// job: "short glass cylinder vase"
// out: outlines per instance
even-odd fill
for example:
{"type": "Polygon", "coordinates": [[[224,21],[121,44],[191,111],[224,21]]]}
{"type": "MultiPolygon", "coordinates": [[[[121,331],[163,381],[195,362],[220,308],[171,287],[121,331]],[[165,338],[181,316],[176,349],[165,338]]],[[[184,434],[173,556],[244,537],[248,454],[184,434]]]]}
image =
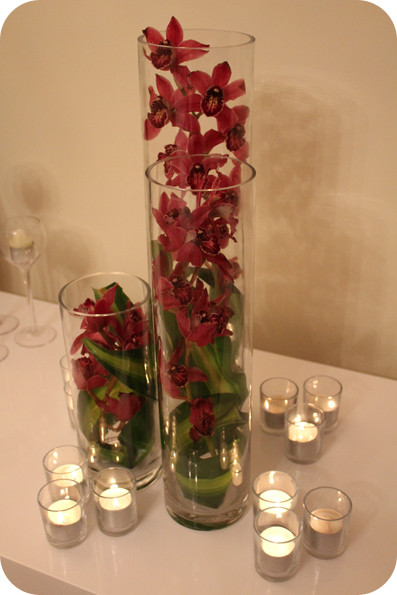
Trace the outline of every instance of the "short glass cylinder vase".
{"type": "Polygon", "coordinates": [[[155,363],[151,311],[150,288],[142,279],[123,273],[110,272],[88,275],[66,284],[59,293],[59,300],[66,351],[72,376],[70,382],[78,441],[86,453],[89,468],[95,472],[109,466],[120,465],[134,470],[138,489],[142,488],[157,477],[161,464],[155,363]]]}
{"type": "Polygon", "coordinates": [[[248,163],[221,155],[196,155],[193,160],[202,164],[205,175],[190,177],[191,157],[181,155],[160,160],[146,170],[150,240],[150,257],[159,383],[159,398],[166,508],[171,516],[183,525],[204,530],[219,528],[232,523],[242,516],[248,504],[250,487],[251,374],[252,347],[251,327],[253,264],[252,246],[254,177],[256,172],[248,163]]]}

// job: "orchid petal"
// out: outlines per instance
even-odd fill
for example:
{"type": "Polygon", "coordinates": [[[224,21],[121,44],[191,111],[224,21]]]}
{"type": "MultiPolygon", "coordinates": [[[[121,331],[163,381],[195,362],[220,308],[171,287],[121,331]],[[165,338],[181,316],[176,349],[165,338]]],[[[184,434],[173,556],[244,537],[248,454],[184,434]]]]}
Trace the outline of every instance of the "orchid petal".
{"type": "Polygon", "coordinates": [[[214,67],[212,74],[212,86],[218,86],[222,88],[229,82],[231,75],[231,69],[229,64],[225,60],[225,62],[219,64],[214,67]]]}
{"type": "Polygon", "coordinates": [[[205,95],[207,90],[213,86],[212,79],[208,74],[202,71],[193,71],[190,75],[189,79],[193,86],[198,90],[201,95],[205,95]]]}
{"type": "Polygon", "coordinates": [[[181,25],[178,20],[174,17],[172,17],[167,27],[166,32],[166,37],[167,39],[173,47],[177,47],[181,43],[183,39],[183,30],[181,25]]]}
{"type": "Polygon", "coordinates": [[[245,83],[243,79],[239,79],[223,87],[224,99],[225,101],[232,100],[238,98],[246,93],[245,83]]]}

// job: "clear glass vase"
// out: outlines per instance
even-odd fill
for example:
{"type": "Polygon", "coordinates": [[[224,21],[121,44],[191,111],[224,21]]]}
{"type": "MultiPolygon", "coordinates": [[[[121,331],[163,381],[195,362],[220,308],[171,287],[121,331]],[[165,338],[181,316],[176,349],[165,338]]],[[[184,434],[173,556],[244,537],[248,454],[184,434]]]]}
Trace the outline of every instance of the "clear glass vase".
{"type": "Polygon", "coordinates": [[[183,31],[178,21],[173,17],[164,33],[148,27],[138,39],[138,52],[141,99],[142,127],[144,142],[144,167],[177,151],[183,151],[192,154],[215,152],[220,153],[226,152],[244,161],[249,160],[251,137],[251,110],[253,90],[253,71],[255,38],[249,34],[224,30],[190,29],[183,31]]]}
{"type": "Polygon", "coordinates": [[[255,171],[248,163],[222,155],[193,155],[179,154],[154,163],[146,171],[153,301],[158,369],[163,471],[166,507],[170,515],[181,524],[197,529],[216,529],[232,523],[242,516],[248,504],[250,485],[251,370],[252,349],[251,330],[253,248],[252,243],[254,184],[255,171]]]}
{"type": "Polygon", "coordinates": [[[138,488],[144,487],[157,477],[161,465],[155,364],[151,310],[150,287],[142,279],[123,273],[97,273],[74,280],[63,287],[59,294],[59,300],[66,351],[72,376],[70,381],[73,399],[73,412],[79,445],[86,451],[89,466],[94,472],[109,466],[120,465],[133,469],[138,488]]]}

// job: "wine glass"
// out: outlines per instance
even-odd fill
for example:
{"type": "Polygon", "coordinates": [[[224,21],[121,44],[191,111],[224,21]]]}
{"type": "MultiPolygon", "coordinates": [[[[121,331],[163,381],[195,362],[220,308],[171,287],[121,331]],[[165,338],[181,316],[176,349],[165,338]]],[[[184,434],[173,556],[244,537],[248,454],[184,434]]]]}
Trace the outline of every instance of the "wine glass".
{"type": "Polygon", "coordinates": [[[48,343],[56,337],[56,331],[51,327],[38,325],[35,310],[32,292],[30,272],[32,266],[44,251],[46,240],[46,231],[39,218],[31,216],[17,216],[8,218],[4,222],[0,235],[0,247],[1,253],[5,260],[17,266],[21,271],[26,289],[28,304],[30,310],[31,322],[29,326],[21,328],[15,335],[15,341],[20,345],[26,347],[37,347],[48,343]]]}

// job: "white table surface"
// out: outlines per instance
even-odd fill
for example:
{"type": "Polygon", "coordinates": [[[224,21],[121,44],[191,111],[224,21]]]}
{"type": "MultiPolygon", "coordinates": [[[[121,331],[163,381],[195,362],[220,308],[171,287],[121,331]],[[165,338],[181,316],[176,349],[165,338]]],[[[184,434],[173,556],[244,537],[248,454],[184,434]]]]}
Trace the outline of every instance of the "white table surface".
{"type": "MultiPolygon", "coordinates": [[[[340,557],[330,560],[318,560],[304,551],[300,571],[291,579],[281,583],[272,583],[261,578],[254,569],[252,511],[230,527],[210,532],[195,531],[179,525],[168,516],[163,503],[162,479],[138,493],[139,523],[134,531],[122,537],[110,537],[101,533],[90,510],[90,527],[87,539],[75,548],[63,550],[50,546],[46,539],[36,499],[38,490],[44,483],[42,456],[55,445],[77,443],[76,435],[70,426],[63,395],[59,362],[64,350],[58,305],[36,301],[39,321],[57,327],[57,338],[47,346],[36,348],[21,348],[14,342],[13,334],[0,336],[0,341],[9,347],[9,357],[0,364],[0,554],[4,571],[19,589],[41,595],[126,594],[241,595],[272,594],[359,595],[375,591],[387,582],[395,566],[397,549],[396,490],[396,469],[397,381],[264,352],[254,351],[253,392],[252,476],[269,469],[279,469],[294,475],[300,487],[300,506],[304,494],[311,488],[322,485],[334,486],[346,491],[354,502],[347,549],[340,557]],[[291,462],[283,455],[283,437],[266,435],[260,429],[258,419],[260,381],[272,376],[287,376],[295,380],[301,388],[305,378],[316,373],[335,375],[344,386],[339,427],[325,436],[323,453],[319,461],[309,465],[299,465],[291,462]]],[[[0,292],[0,313],[15,314],[22,322],[27,316],[25,298],[0,292]]]]}

